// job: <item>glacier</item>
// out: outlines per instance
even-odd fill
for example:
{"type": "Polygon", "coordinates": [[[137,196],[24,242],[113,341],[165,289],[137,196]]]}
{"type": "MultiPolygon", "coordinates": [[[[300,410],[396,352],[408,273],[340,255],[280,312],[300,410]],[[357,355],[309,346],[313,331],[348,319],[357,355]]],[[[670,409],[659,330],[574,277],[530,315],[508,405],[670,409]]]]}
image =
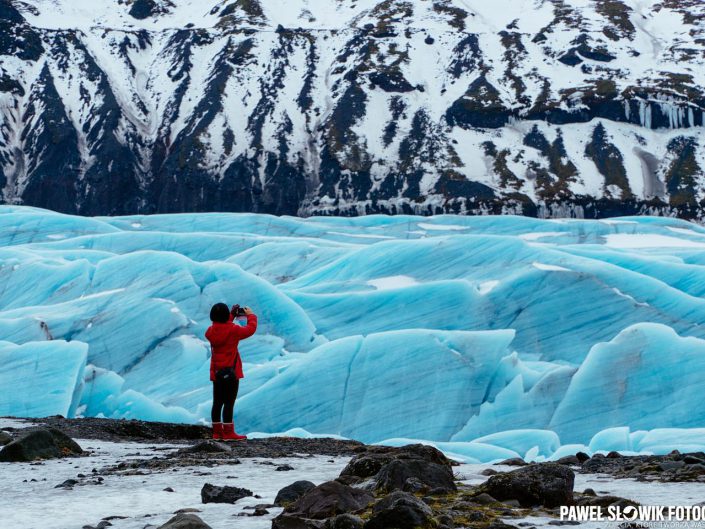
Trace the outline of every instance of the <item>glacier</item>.
{"type": "Polygon", "coordinates": [[[183,422],[206,422],[210,408],[209,349],[204,337],[210,306],[217,301],[250,305],[261,318],[258,333],[241,345],[245,371],[236,408],[237,427],[254,435],[331,435],[393,445],[421,440],[469,463],[516,457],[546,461],[577,452],[657,453],[705,449],[705,408],[700,397],[705,376],[705,227],[675,218],[629,217],[600,220],[543,220],[512,216],[455,216],[279,217],[261,214],[210,213],[86,218],[21,206],[0,207],[0,416],[97,416],[183,422]]]}

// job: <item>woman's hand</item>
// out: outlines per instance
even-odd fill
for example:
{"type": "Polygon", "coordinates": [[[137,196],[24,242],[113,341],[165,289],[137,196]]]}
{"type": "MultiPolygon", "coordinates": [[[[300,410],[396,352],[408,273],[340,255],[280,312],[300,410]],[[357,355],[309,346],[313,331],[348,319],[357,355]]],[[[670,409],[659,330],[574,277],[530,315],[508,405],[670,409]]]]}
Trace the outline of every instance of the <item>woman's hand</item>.
{"type": "Polygon", "coordinates": [[[245,314],[249,316],[250,315],[254,314],[252,310],[248,307],[244,307],[243,310],[245,314]]]}

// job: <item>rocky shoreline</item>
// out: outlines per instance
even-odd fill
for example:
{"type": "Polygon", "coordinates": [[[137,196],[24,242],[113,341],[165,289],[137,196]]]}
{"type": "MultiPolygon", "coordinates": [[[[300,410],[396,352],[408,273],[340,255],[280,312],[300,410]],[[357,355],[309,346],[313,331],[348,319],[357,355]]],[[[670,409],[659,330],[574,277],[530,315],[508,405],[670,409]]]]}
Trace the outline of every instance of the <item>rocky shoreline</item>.
{"type": "MultiPolygon", "coordinates": [[[[681,454],[677,452],[661,456],[627,456],[616,453],[589,455],[581,453],[557,461],[530,464],[519,459],[508,460],[483,470],[485,482],[468,485],[456,472],[458,465],[432,446],[414,445],[398,448],[365,445],[359,442],[326,439],[267,438],[227,444],[208,439],[209,429],[199,426],[105,419],[68,419],[52,417],[31,421],[27,428],[6,427],[0,437],[0,461],[24,461],[36,465],[53,458],[91,457],[90,447],[82,448],[75,441],[95,440],[112,442],[152,444],[151,451],[142,455],[139,449],[128,458],[67,480],[54,487],[68,490],[85,485],[101,485],[105,480],[125,479],[129,476],[148,476],[197,469],[204,481],[201,491],[202,503],[235,503],[244,498],[260,499],[255,492],[244,487],[210,483],[209,468],[250,464],[261,465],[263,475],[270,471],[285,474],[295,468],[282,462],[282,458],[305,461],[318,456],[342,458],[348,464],[332,479],[319,484],[300,479],[281,489],[274,500],[248,506],[236,516],[271,517],[271,529],[453,529],[457,528],[498,529],[534,526],[525,519],[549,518],[548,525],[566,525],[558,518],[561,505],[620,507],[637,506],[636,500],[589,489],[575,490],[576,475],[589,474],[648,482],[705,482],[705,453],[681,454]],[[154,450],[164,451],[154,456],[154,450]]],[[[145,524],[144,528],[177,529],[205,529],[212,527],[199,517],[200,509],[185,508],[163,525],[145,524]]],[[[119,522],[105,518],[97,525],[83,528],[104,528],[119,522]]]]}

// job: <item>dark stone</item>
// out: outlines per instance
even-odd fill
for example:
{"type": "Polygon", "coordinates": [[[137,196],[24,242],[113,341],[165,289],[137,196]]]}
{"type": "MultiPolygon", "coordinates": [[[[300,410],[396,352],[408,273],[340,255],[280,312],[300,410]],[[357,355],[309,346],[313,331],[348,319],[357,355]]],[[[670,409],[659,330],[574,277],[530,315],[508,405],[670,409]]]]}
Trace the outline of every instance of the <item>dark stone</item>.
{"type": "Polygon", "coordinates": [[[192,454],[195,453],[218,453],[229,452],[231,451],[229,447],[223,443],[218,442],[208,440],[210,441],[204,441],[180,450],[179,452],[182,453],[192,454]]]}
{"type": "Polygon", "coordinates": [[[289,515],[285,513],[283,513],[273,519],[272,522],[271,529],[325,529],[325,522],[321,520],[317,520],[307,519],[289,515]]]}
{"type": "Polygon", "coordinates": [[[221,487],[206,483],[201,490],[202,503],[234,503],[243,498],[253,496],[253,492],[244,488],[225,486],[221,487]]]}
{"type": "Polygon", "coordinates": [[[315,484],[309,481],[301,480],[302,481],[297,481],[281,489],[278,493],[274,501],[274,505],[282,507],[294,502],[306,493],[315,487],[315,484]]]}
{"type": "Polygon", "coordinates": [[[514,466],[525,466],[529,464],[521,458],[511,458],[502,461],[498,463],[496,463],[497,465],[514,466]]]}
{"type": "Polygon", "coordinates": [[[605,457],[614,459],[616,458],[620,458],[621,456],[621,454],[619,452],[615,451],[610,451],[607,455],[607,456],[605,457]]]}
{"type": "Polygon", "coordinates": [[[12,443],[13,438],[10,434],[4,431],[0,431],[0,446],[8,445],[11,441],[12,443]]]}
{"type": "Polygon", "coordinates": [[[285,464],[283,465],[281,465],[276,468],[275,471],[290,471],[294,470],[294,467],[290,466],[292,465],[285,464]]]}
{"type": "Polygon", "coordinates": [[[399,448],[387,447],[368,447],[365,452],[355,456],[341,472],[340,479],[347,482],[356,483],[374,477],[376,488],[389,490],[402,489],[409,478],[416,478],[429,489],[439,488],[455,490],[450,461],[440,451],[433,447],[419,444],[399,448]],[[431,472],[429,476],[422,475],[427,470],[431,472]]]}
{"type": "Polygon", "coordinates": [[[575,501],[576,505],[583,506],[598,506],[604,509],[610,506],[618,506],[622,507],[627,506],[638,506],[638,503],[632,501],[624,498],[610,495],[598,496],[584,495],[575,501]]]}
{"type": "Polygon", "coordinates": [[[401,491],[395,491],[375,504],[371,518],[365,524],[365,529],[413,529],[427,527],[430,525],[433,513],[430,507],[413,495],[409,493],[401,491]]]}
{"type": "Polygon", "coordinates": [[[269,512],[267,509],[260,507],[256,507],[258,508],[254,508],[252,513],[243,512],[239,513],[238,512],[238,516],[245,517],[260,517],[269,514],[269,512]]]}
{"type": "Polygon", "coordinates": [[[681,468],[685,466],[686,463],[683,461],[664,461],[658,464],[662,471],[663,470],[665,471],[672,470],[676,470],[681,468]]]}
{"type": "Polygon", "coordinates": [[[480,505],[487,505],[499,502],[497,499],[486,493],[482,493],[472,498],[472,501],[480,505]]]}
{"type": "Polygon", "coordinates": [[[210,529],[212,528],[200,518],[193,514],[179,513],[167,522],[159,527],[158,529],[210,529]]]}
{"type": "Polygon", "coordinates": [[[71,488],[78,483],[78,481],[74,479],[67,479],[62,483],[58,485],[57,485],[53,488],[71,488]]]}
{"type": "Polygon", "coordinates": [[[424,41],[426,43],[424,44],[430,45],[434,44],[435,40],[431,36],[427,36],[424,41]]]}
{"type": "Polygon", "coordinates": [[[580,465],[581,463],[579,459],[574,455],[570,455],[561,458],[556,461],[556,463],[569,466],[574,465],[580,465]]]}
{"type": "Polygon", "coordinates": [[[406,480],[401,490],[412,493],[423,493],[428,492],[428,487],[416,477],[411,477],[406,480]]]}
{"type": "Polygon", "coordinates": [[[687,455],[683,457],[682,461],[686,464],[705,464],[705,460],[702,459],[698,457],[696,457],[692,455],[687,455]]]}
{"type": "Polygon", "coordinates": [[[171,493],[175,492],[173,488],[171,487],[167,487],[163,489],[163,491],[168,492],[173,492],[171,493]]]}
{"type": "Polygon", "coordinates": [[[59,430],[52,428],[40,428],[24,432],[16,439],[4,446],[0,453],[0,462],[25,462],[40,459],[48,459],[79,455],[83,453],[81,447],[74,441],[59,430]]]}
{"type": "Polygon", "coordinates": [[[500,501],[517,499],[522,507],[530,507],[541,505],[549,508],[571,504],[573,500],[574,472],[568,467],[554,463],[543,463],[530,465],[510,472],[501,473],[491,477],[477,490],[488,494],[500,501]]]}
{"type": "Polygon", "coordinates": [[[575,455],[578,460],[582,463],[590,459],[590,456],[584,452],[577,452],[575,455]]]}
{"type": "Polygon", "coordinates": [[[420,485],[428,489],[434,489],[435,493],[442,492],[448,493],[457,490],[454,480],[453,472],[450,467],[420,459],[397,459],[382,467],[375,479],[377,490],[387,492],[398,490],[403,490],[408,480],[413,479],[420,485]]]}
{"type": "Polygon", "coordinates": [[[354,515],[347,513],[345,513],[330,519],[326,522],[325,529],[362,529],[364,525],[364,521],[360,518],[354,515]]]}
{"type": "Polygon", "coordinates": [[[290,516],[312,519],[325,519],[339,514],[358,511],[368,506],[375,499],[369,492],[351,487],[337,481],[328,481],[308,491],[296,501],[285,508],[285,513],[290,516]]]}

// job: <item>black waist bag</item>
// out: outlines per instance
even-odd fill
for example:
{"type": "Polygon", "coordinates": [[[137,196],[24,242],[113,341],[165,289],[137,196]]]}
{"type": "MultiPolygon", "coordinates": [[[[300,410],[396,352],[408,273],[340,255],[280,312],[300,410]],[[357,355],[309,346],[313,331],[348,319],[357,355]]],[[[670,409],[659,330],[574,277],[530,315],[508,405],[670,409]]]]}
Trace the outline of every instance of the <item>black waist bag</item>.
{"type": "Polygon", "coordinates": [[[233,367],[228,367],[216,371],[216,380],[221,382],[228,381],[235,378],[235,371],[233,367]]]}

